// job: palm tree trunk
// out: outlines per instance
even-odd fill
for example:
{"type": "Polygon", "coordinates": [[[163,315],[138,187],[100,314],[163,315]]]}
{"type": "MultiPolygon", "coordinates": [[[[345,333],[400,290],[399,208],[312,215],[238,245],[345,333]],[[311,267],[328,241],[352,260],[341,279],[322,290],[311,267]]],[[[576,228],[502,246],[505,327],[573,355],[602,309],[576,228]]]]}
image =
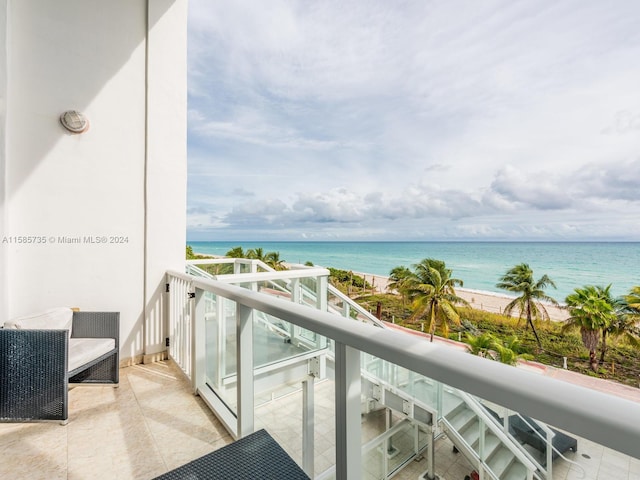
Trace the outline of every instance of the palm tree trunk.
{"type": "Polygon", "coordinates": [[[598,361],[596,351],[595,349],[589,351],[590,361],[590,366],[592,370],[592,371],[597,372],[598,368],[598,361]]]}
{"type": "Polygon", "coordinates": [[[435,318],[436,306],[433,301],[432,301],[430,305],[430,321],[429,328],[430,338],[430,342],[433,342],[436,325],[435,318]]]}
{"type": "Polygon", "coordinates": [[[527,322],[529,326],[530,324],[533,333],[535,337],[539,349],[542,349],[541,342],[538,335],[532,320],[531,311],[530,301],[527,301],[527,322]]]}
{"type": "Polygon", "coordinates": [[[601,352],[600,359],[600,363],[604,363],[605,361],[605,356],[607,349],[606,338],[607,332],[604,328],[602,332],[601,352]]]}

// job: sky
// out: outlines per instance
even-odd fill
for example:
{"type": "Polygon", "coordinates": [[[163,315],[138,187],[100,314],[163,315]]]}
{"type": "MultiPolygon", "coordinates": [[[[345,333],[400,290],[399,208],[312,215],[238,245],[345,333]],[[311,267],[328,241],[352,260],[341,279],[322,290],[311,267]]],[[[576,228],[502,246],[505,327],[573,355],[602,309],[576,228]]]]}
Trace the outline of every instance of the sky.
{"type": "Polygon", "coordinates": [[[560,241],[593,240],[640,241],[640,2],[636,0],[490,1],[460,0],[246,1],[189,0],[187,240],[232,241],[533,240],[560,241]]]}

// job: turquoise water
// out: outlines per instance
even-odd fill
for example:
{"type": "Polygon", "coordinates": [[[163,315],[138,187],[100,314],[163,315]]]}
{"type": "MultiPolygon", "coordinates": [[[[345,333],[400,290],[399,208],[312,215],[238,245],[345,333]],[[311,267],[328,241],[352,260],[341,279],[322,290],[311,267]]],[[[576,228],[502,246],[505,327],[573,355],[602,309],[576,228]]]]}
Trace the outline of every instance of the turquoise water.
{"type": "Polygon", "coordinates": [[[399,265],[410,266],[428,257],[444,260],[449,268],[453,269],[454,277],[463,279],[465,288],[504,293],[494,286],[509,267],[521,263],[528,263],[533,269],[536,280],[544,274],[549,275],[557,285],[557,289],[550,289],[548,293],[561,302],[574,288],[586,285],[607,285],[611,283],[614,295],[624,295],[633,285],[640,285],[640,243],[595,242],[591,243],[529,242],[188,242],[196,253],[223,255],[233,247],[242,246],[245,250],[262,247],[265,252],[276,251],[280,253],[280,258],[289,263],[303,263],[310,261],[317,265],[382,275],[388,275],[390,270],[399,265]]]}

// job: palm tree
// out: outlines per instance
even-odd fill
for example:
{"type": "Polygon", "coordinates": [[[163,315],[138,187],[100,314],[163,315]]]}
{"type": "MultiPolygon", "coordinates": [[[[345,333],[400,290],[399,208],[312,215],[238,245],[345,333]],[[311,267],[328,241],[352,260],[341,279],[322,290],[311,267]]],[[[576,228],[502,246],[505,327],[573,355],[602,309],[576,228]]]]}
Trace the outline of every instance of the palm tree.
{"type": "Polygon", "coordinates": [[[536,282],[533,276],[533,271],[528,264],[523,263],[515,266],[508,270],[505,275],[501,277],[500,282],[495,286],[508,291],[522,294],[507,305],[504,311],[505,315],[511,316],[514,309],[518,310],[520,319],[526,316],[527,324],[532,330],[538,345],[541,349],[541,343],[533,321],[540,319],[549,321],[549,314],[541,301],[546,301],[558,306],[558,302],[553,298],[547,295],[544,290],[549,286],[556,288],[555,283],[545,274],[536,282]]]}
{"type": "Polygon", "coordinates": [[[445,337],[448,335],[449,323],[460,325],[460,318],[455,308],[456,304],[469,305],[465,300],[457,296],[454,287],[457,285],[462,286],[462,280],[452,277],[452,270],[446,268],[444,261],[428,258],[415,265],[413,275],[407,279],[407,289],[414,311],[412,318],[416,320],[426,316],[429,322],[429,329],[430,338],[432,342],[436,327],[439,322],[442,328],[442,332],[445,337]]]}
{"type": "Polygon", "coordinates": [[[259,247],[258,247],[254,249],[249,249],[246,253],[246,258],[259,260],[264,262],[265,260],[265,254],[263,248],[259,247]]]}
{"type": "Polygon", "coordinates": [[[506,338],[501,342],[496,341],[495,349],[498,354],[500,362],[511,365],[515,365],[519,359],[532,359],[533,356],[524,352],[524,348],[521,341],[517,336],[513,335],[506,338]]]}
{"type": "Polygon", "coordinates": [[[602,331],[608,327],[615,317],[614,307],[602,296],[601,289],[593,286],[586,286],[582,288],[576,288],[573,293],[567,296],[565,300],[569,310],[570,316],[563,327],[563,331],[575,328],[579,328],[584,346],[589,351],[590,363],[591,369],[596,373],[599,363],[596,352],[602,331]]]}
{"type": "Polygon", "coordinates": [[[280,255],[279,252],[272,252],[267,253],[264,257],[264,261],[267,265],[276,270],[286,270],[286,266],[284,264],[284,260],[280,259],[280,255]]]}
{"type": "Polygon", "coordinates": [[[406,301],[407,295],[408,281],[413,275],[412,271],[408,268],[404,266],[396,266],[390,271],[389,278],[390,282],[387,286],[387,290],[390,291],[396,290],[401,295],[404,307],[406,301]]]}
{"type": "Polygon", "coordinates": [[[627,329],[627,325],[626,316],[624,312],[625,306],[625,301],[621,298],[614,298],[610,293],[611,283],[606,287],[598,286],[594,287],[597,293],[603,301],[607,302],[611,307],[612,311],[612,315],[610,319],[602,329],[601,337],[600,358],[600,363],[604,363],[606,353],[608,348],[607,343],[607,337],[609,336],[616,337],[624,334],[627,329]]]}
{"type": "Polygon", "coordinates": [[[469,345],[471,353],[482,357],[486,357],[491,355],[490,351],[495,350],[496,338],[490,333],[483,333],[479,335],[473,335],[467,332],[466,337],[466,343],[469,345]]]}
{"type": "MultiPolygon", "coordinates": [[[[637,348],[640,347],[640,328],[638,325],[640,322],[640,286],[635,286],[630,289],[629,294],[625,295],[621,298],[615,300],[614,308],[616,309],[616,317],[606,331],[611,337],[624,337],[629,343],[637,348]]],[[[604,353],[601,358],[602,362],[604,359],[604,353]]]]}
{"type": "Polygon", "coordinates": [[[245,258],[245,254],[242,247],[238,246],[233,248],[226,253],[225,256],[231,258],[245,258]]]}
{"type": "Polygon", "coordinates": [[[527,359],[532,358],[530,354],[523,353],[521,342],[518,337],[514,336],[508,337],[502,341],[489,333],[484,333],[480,335],[474,335],[467,333],[467,343],[470,347],[471,353],[487,358],[499,361],[506,364],[515,365],[520,358],[527,359]]]}
{"type": "Polygon", "coordinates": [[[630,314],[638,317],[638,320],[640,320],[640,286],[635,286],[630,289],[629,294],[625,295],[623,299],[630,314]]]}

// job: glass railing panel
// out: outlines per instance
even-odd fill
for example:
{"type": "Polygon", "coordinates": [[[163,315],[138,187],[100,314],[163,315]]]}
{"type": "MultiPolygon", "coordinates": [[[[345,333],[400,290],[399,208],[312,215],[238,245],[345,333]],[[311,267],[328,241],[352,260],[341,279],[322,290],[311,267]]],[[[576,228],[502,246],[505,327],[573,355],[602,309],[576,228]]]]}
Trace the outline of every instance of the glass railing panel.
{"type": "Polygon", "coordinates": [[[387,474],[389,475],[397,470],[415,456],[415,437],[418,431],[415,425],[411,425],[407,423],[400,431],[394,433],[387,441],[387,443],[384,447],[387,452],[387,474]]]}
{"type": "Polygon", "coordinates": [[[206,383],[215,389],[219,389],[222,385],[222,379],[224,375],[224,370],[223,365],[219,360],[222,354],[223,347],[224,331],[220,326],[220,319],[218,313],[218,299],[216,295],[210,292],[204,292],[205,312],[204,318],[205,326],[205,334],[206,338],[205,345],[206,368],[205,369],[206,383]]]}
{"type": "MultiPolygon", "coordinates": [[[[438,390],[430,387],[435,383],[407,369],[369,354],[361,353],[362,384],[363,467],[365,478],[390,478],[422,455],[430,442],[434,441],[432,435],[432,427],[436,424],[438,416],[436,394],[438,390]]],[[[421,466],[423,472],[427,470],[426,462],[422,462],[421,466]]]]}
{"type": "Polygon", "coordinates": [[[238,269],[237,273],[243,274],[246,273],[251,273],[252,271],[252,267],[250,264],[246,264],[242,263],[238,265],[238,269]]]}
{"type": "Polygon", "coordinates": [[[343,317],[345,314],[345,303],[343,299],[329,292],[328,293],[328,306],[330,310],[334,312],[339,312],[343,317]]]}
{"type": "Polygon", "coordinates": [[[290,300],[292,299],[291,282],[283,279],[276,279],[263,282],[259,282],[259,291],[272,295],[273,295],[290,300]]]}
{"type": "Polygon", "coordinates": [[[415,449],[417,429],[416,424],[406,419],[404,415],[400,415],[386,408],[382,408],[363,415],[362,429],[363,443],[362,463],[363,469],[363,478],[370,479],[381,479],[388,478],[408,462],[415,457],[415,449]]]}
{"type": "Polygon", "coordinates": [[[232,301],[207,292],[205,296],[206,300],[205,307],[205,328],[206,342],[205,351],[206,365],[205,370],[207,384],[234,413],[237,405],[236,396],[236,353],[237,349],[236,336],[236,303],[232,301]]]}
{"type": "Polygon", "coordinates": [[[412,371],[368,354],[363,353],[361,359],[361,365],[363,372],[378,380],[382,384],[398,390],[411,397],[416,399],[426,406],[437,408],[437,387],[438,383],[427,377],[419,375],[412,371]]]}
{"type": "Polygon", "coordinates": [[[255,311],[254,316],[254,335],[253,339],[254,351],[254,366],[259,367],[276,364],[326,347],[326,339],[309,330],[298,327],[273,316],[255,311]]]}
{"type": "MultiPolygon", "coordinates": [[[[302,364],[289,363],[285,369],[275,369],[262,374],[258,373],[254,376],[255,420],[255,429],[265,428],[282,447],[299,465],[303,466],[305,448],[312,448],[314,470],[316,474],[327,470],[335,465],[335,386],[333,376],[333,365],[324,358],[316,371],[317,377],[309,376],[309,362],[314,360],[305,360],[302,364]],[[305,444],[305,432],[303,425],[305,413],[313,412],[313,439],[309,444],[305,444]]],[[[315,334],[322,343],[327,344],[327,339],[315,334]]],[[[325,350],[321,350],[318,355],[323,356],[325,350]]],[[[259,334],[254,328],[254,335],[259,334]]]]}

